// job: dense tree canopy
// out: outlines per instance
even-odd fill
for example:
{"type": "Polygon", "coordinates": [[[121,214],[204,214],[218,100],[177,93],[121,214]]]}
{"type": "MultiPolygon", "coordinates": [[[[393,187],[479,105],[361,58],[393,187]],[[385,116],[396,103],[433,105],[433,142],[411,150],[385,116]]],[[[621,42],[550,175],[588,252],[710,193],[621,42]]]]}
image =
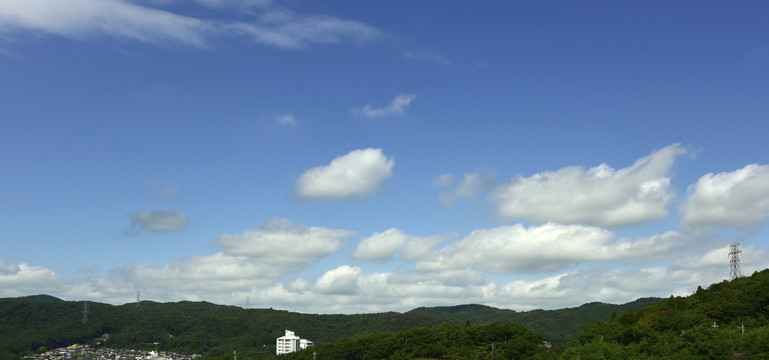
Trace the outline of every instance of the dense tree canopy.
{"type": "Polygon", "coordinates": [[[153,349],[187,353],[205,354],[209,357],[232,357],[232,351],[238,351],[239,358],[272,356],[275,351],[275,339],[289,329],[319,345],[376,334],[391,334],[407,328],[433,328],[450,323],[460,325],[517,322],[536,332],[541,333],[558,348],[563,349],[582,325],[590,322],[609,319],[611,312],[623,313],[658,301],[658,299],[643,299],[623,305],[593,303],[570,309],[519,312],[480,305],[464,305],[444,307],[420,308],[404,313],[385,313],[346,315],[336,314],[327,315],[305,314],[269,309],[251,309],[200,302],[157,303],[149,301],[119,306],[88,302],[88,321],[84,323],[82,313],[84,302],[69,302],[47,296],[36,296],[23,298],[0,299],[0,358],[14,359],[36,351],[41,347],[52,348],[78,343],[119,348],[153,349]]]}
{"type": "Polygon", "coordinates": [[[751,276],[714,284],[706,289],[699,288],[696,293],[688,297],[673,297],[638,311],[631,312],[608,322],[600,322],[585,326],[577,335],[571,347],[563,354],[563,358],[599,359],[769,359],[769,269],[755,273],[751,276]]]}

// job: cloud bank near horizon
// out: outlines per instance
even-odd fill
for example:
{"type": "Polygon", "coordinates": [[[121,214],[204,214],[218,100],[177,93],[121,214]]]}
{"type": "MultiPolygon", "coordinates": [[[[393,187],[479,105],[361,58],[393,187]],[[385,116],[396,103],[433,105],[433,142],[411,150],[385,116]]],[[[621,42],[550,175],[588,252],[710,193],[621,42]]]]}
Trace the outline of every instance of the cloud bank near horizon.
{"type": "MultiPolygon", "coordinates": [[[[414,235],[395,227],[359,237],[356,229],[336,229],[296,224],[285,218],[275,218],[243,233],[223,234],[212,241],[215,252],[178,260],[166,265],[141,264],[120,266],[105,276],[93,276],[86,279],[63,279],[47,267],[8,261],[0,255],[0,297],[45,293],[71,299],[88,299],[118,304],[130,301],[137,290],[156,301],[202,300],[243,306],[247,297],[252,305],[323,313],[349,313],[408,310],[420,306],[478,303],[521,310],[575,306],[592,301],[619,303],[646,296],[686,295],[695,289],[724,279],[727,273],[728,240],[717,230],[738,226],[753,226],[767,220],[769,197],[769,165],[751,164],[737,170],[706,174],[689,187],[680,204],[682,228],[635,238],[618,236],[614,228],[658,220],[676,196],[669,184],[673,163],[686,151],[676,143],[636,160],[631,166],[616,171],[605,164],[586,170],[578,166],[514,179],[491,190],[492,204],[502,211],[520,210],[514,214],[532,222],[507,224],[475,230],[457,238],[440,235],[414,235]],[[580,212],[577,216],[553,208],[554,204],[547,194],[561,195],[566,209],[580,212]],[[521,204],[541,200],[541,206],[520,211],[521,204]],[[323,269],[311,277],[301,271],[308,267],[323,269]],[[341,265],[323,262],[329,257],[343,258],[341,265]],[[377,264],[378,271],[364,270],[365,263],[377,264]],[[585,198],[599,196],[591,208],[585,198]],[[545,208],[554,211],[545,217],[545,208]],[[525,199],[510,197],[516,193],[525,199]]],[[[312,199],[365,196],[379,189],[380,183],[390,175],[395,162],[379,149],[370,148],[351,151],[322,166],[307,170],[297,181],[297,195],[312,199]]],[[[176,210],[151,212],[143,211],[132,216],[147,231],[173,231],[186,226],[186,218],[176,210]]],[[[743,249],[742,266],[744,274],[761,269],[769,262],[769,251],[749,246],[743,249]]],[[[470,172],[452,193],[456,197],[478,195],[478,178],[470,172]]],[[[443,188],[455,184],[452,174],[438,176],[432,184],[443,188]]]]}

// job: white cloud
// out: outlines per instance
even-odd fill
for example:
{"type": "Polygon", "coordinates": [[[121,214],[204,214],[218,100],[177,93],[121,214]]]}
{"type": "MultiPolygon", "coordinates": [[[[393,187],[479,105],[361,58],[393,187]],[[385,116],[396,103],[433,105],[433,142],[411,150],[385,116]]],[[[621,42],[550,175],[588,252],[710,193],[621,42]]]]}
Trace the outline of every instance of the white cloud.
{"type": "MultiPolygon", "coordinates": [[[[321,227],[310,227],[293,223],[285,219],[272,219],[255,229],[239,234],[224,234],[212,243],[222,250],[212,254],[177,260],[165,266],[158,266],[151,264],[127,265],[113,271],[109,278],[114,282],[124,284],[125,288],[141,290],[159,300],[191,300],[200,298],[209,301],[226,298],[229,293],[268,286],[283,276],[297,272],[310,263],[324,258],[340,249],[344,238],[351,236],[355,233],[349,230],[329,229],[321,227]]],[[[232,299],[228,299],[225,303],[231,303],[232,299]]]]}
{"type": "MultiPolygon", "coordinates": [[[[575,257],[591,258],[590,251],[596,252],[599,259],[625,256],[634,259],[661,253],[675,260],[668,264],[643,265],[612,268],[598,266],[580,267],[575,271],[550,274],[541,273],[488,279],[484,271],[505,266],[500,263],[487,265],[481,263],[488,260],[487,241],[461,244],[472,249],[471,245],[480,245],[479,252],[465,268],[438,265],[432,268],[418,266],[413,269],[400,268],[392,272],[366,272],[363,268],[347,265],[334,265],[314,279],[287,276],[297,271],[304,256],[278,266],[261,261],[259,256],[237,255],[223,251],[190,259],[180,259],[169,265],[157,267],[149,264],[129,265],[113,270],[109,277],[93,277],[80,281],[67,281],[57,278],[51,270],[26,264],[8,263],[0,256],[0,296],[17,296],[41,293],[77,300],[87,298],[119,304],[133,302],[135,291],[141,291],[142,298],[156,301],[203,300],[223,304],[245,305],[247,297],[253,307],[271,307],[315,313],[354,313],[410,310],[417,307],[476,303],[519,310],[564,308],[594,301],[621,303],[648,296],[688,295],[698,287],[725,280],[729,272],[727,247],[721,245],[677,254],[665,249],[679,236],[671,232],[635,241],[605,242],[599,230],[595,239],[581,240],[564,251],[559,248],[568,241],[551,240],[558,235],[543,234],[531,241],[546,238],[541,250],[554,252],[541,261],[564,257],[567,251],[579,251],[575,257]]],[[[764,267],[769,260],[769,252],[748,245],[743,251],[742,263],[743,273],[747,275],[764,267]]],[[[513,263],[530,255],[534,262],[539,254],[524,246],[520,255],[507,259],[513,263]]],[[[510,254],[510,246],[502,246],[500,258],[510,254]]],[[[522,229],[531,232],[553,232],[557,229],[522,229]]],[[[278,227],[295,228],[294,224],[284,224],[278,227]]],[[[462,241],[484,234],[472,234],[462,241]]],[[[574,231],[559,229],[569,234],[574,231]]]]}
{"type": "Polygon", "coordinates": [[[368,104],[360,108],[353,109],[351,113],[369,118],[374,118],[392,115],[404,115],[404,109],[409,106],[411,102],[417,96],[413,94],[400,94],[394,98],[385,108],[375,108],[368,104]]]}
{"type": "Polygon", "coordinates": [[[234,256],[245,256],[252,260],[272,265],[290,266],[320,259],[338,251],[342,247],[342,239],[352,236],[355,232],[350,230],[332,229],[293,224],[288,219],[272,219],[255,229],[239,234],[225,234],[215,240],[214,244],[222,248],[225,253],[234,256]]]}
{"type": "MultiPolygon", "coordinates": [[[[63,36],[83,40],[99,37],[115,37],[155,44],[173,45],[178,44],[204,48],[213,45],[214,39],[244,37],[257,43],[284,48],[297,49],[313,44],[333,43],[347,40],[366,41],[380,36],[378,30],[364,23],[322,15],[303,16],[275,6],[268,6],[272,2],[260,1],[239,2],[216,0],[198,0],[197,2],[213,7],[231,8],[238,4],[243,8],[258,7],[263,13],[252,23],[202,19],[182,15],[122,0],[69,0],[65,2],[54,0],[0,0],[0,32],[10,33],[25,30],[63,36]]],[[[172,1],[152,1],[157,5],[165,5],[172,1]]]]}
{"type": "Polygon", "coordinates": [[[490,201],[497,205],[496,214],[502,219],[525,219],[540,223],[550,221],[573,224],[581,223],[610,227],[619,227],[639,224],[659,219],[667,215],[667,205],[674,196],[670,183],[669,173],[677,157],[687,152],[678,144],[673,144],[636,161],[632,166],[616,170],[603,163],[586,171],[580,167],[567,167],[554,172],[544,172],[525,178],[520,176],[497,188],[490,197],[490,201]]]}
{"type": "Polygon", "coordinates": [[[578,225],[564,225],[549,223],[539,226],[534,226],[527,228],[520,224],[473,231],[465,238],[444,248],[436,258],[423,261],[417,264],[416,269],[420,271],[443,271],[451,269],[458,270],[472,268],[495,273],[532,273],[556,271],[578,264],[594,262],[633,262],[637,259],[649,260],[666,253],[675,245],[680,236],[673,232],[634,241],[624,239],[614,240],[614,232],[600,228],[578,225]]]}
{"type": "Polygon", "coordinates": [[[361,268],[343,265],[335,269],[328,271],[316,281],[315,286],[318,292],[325,294],[351,295],[358,291],[358,277],[361,272],[361,268]]]}
{"type": "Polygon", "coordinates": [[[395,228],[391,228],[383,232],[374,234],[360,241],[357,247],[352,254],[353,259],[382,261],[389,260],[396,253],[400,251],[403,259],[409,261],[419,260],[432,251],[433,247],[437,245],[441,240],[439,236],[425,237],[421,237],[408,235],[395,228]]]}
{"type": "Polygon", "coordinates": [[[27,0],[23,1],[7,0],[0,0],[0,31],[25,30],[54,34],[72,38],[85,39],[99,35],[113,36],[151,43],[178,43],[202,48],[206,42],[206,33],[214,30],[215,26],[202,20],[175,14],[157,9],[145,7],[119,0],[71,0],[67,1],[47,0],[27,0]]]}
{"type": "Polygon", "coordinates": [[[45,294],[50,293],[52,288],[58,290],[60,286],[60,281],[52,270],[41,266],[33,266],[26,263],[11,263],[6,261],[4,256],[0,253],[0,297],[15,297],[36,294],[45,294]]]}
{"type": "Polygon", "coordinates": [[[329,165],[316,167],[306,171],[298,178],[295,193],[297,197],[304,199],[316,199],[325,198],[338,199],[350,197],[363,197],[377,190],[383,180],[389,177],[395,164],[394,160],[385,156],[380,149],[366,148],[368,149],[355,150],[343,156],[335,158],[329,165]]]}
{"type": "MultiPolygon", "coordinates": [[[[124,269],[124,279],[152,290],[156,294],[167,291],[184,292],[204,292],[214,288],[218,292],[266,285],[283,275],[287,268],[259,262],[244,256],[234,256],[220,252],[209,255],[198,256],[190,259],[179,260],[171,264],[160,267],[149,264],[144,264],[124,269]]],[[[282,250],[278,248],[275,252],[282,250]]]]}
{"type": "Polygon", "coordinates": [[[370,40],[379,37],[379,31],[368,25],[357,21],[340,19],[335,17],[323,15],[303,16],[284,9],[273,9],[260,16],[257,23],[238,23],[228,24],[224,29],[229,32],[245,35],[257,43],[292,49],[300,49],[312,44],[326,44],[335,43],[347,40],[361,42],[370,40]]]}
{"type": "Polygon", "coordinates": [[[138,213],[129,215],[132,223],[129,233],[135,233],[143,231],[158,232],[168,232],[183,230],[189,223],[188,219],[183,214],[176,210],[160,211],[149,211],[145,210],[138,213]]]}
{"type": "MultiPolygon", "coordinates": [[[[677,258],[673,263],[677,268],[691,270],[703,268],[720,268],[724,273],[724,277],[730,269],[730,244],[723,244],[723,245],[708,251],[703,254],[690,253],[677,258]]],[[[739,254],[741,267],[750,272],[766,267],[766,262],[769,257],[769,252],[765,249],[757,249],[754,245],[750,245],[744,248],[739,248],[742,252],[739,254]]],[[[750,274],[744,272],[742,274],[750,274]]]]}
{"type": "Polygon", "coordinates": [[[374,234],[360,241],[357,247],[352,254],[352,258],[363,260],[388,260],[401,248],[408,237],[399,230],[394,227],[383,232],[374,234]]]}
{"type": "MultiPolygon", "coordinates": [[[[257,7],[266,7],[273,4],[273,0],[191,0],[193,1],[211,8],[215,8],[219,9],[226,8],[247,9],[257,7]]],[[[153,3],[159,5],[166,5],[174,3],[182,3],[190,0],[131,0],[135,2],[153,3]]]]}
{"type": "Polygon", "coordinates": [[[710,173],[703,176],[693,185],[689,186],[687,199],[682,203],[681,210],[683,216],[682,223],[688,227],[697,228],[722,227],[734,226],[739,227],[755,224],[765,220],[769,215],[769,165],[750,164],[741,169],[732,172],[710,173]]]}
{"type": "Polygon", "coordinates": [[[485,173],[466,173],[463,182],[458,185],[453,191],[440,194],[439,196],[439,200],[442,205],[447,208],[453,207],[456,200],[465,197],[475,199],[479,192],[492,188],[496,183],[496,172],[487,172],[485,173]]]}

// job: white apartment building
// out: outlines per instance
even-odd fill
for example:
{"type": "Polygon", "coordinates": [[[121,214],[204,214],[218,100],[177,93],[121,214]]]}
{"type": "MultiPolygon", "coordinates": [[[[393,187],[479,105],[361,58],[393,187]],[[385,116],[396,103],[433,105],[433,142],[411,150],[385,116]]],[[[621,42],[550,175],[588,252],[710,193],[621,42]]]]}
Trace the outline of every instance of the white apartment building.
{"type": "Polygon", "coordinates": [[[308,347],[313,347],[314,345],[315,344],[311,341],[306,339],[300,339],[300,349],[305,349],[308,347]]]}
{"type": "Polygon", "coordinates": [[[293,331],[285,330],[285,335],[277,338],[276,343],[276,353],[277,355],[289,353],[293,352],[310,347],[314,346],[313,342],[306,339],[301,339],[295,335],[293,331]]]}

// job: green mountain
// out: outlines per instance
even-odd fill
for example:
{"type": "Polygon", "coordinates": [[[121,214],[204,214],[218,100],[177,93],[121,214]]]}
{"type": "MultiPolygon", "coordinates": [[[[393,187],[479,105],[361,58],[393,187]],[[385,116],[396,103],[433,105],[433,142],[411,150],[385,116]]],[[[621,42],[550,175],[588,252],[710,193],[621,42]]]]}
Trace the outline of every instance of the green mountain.
{"type": "Polygon", "coordinates": [[[635,301],[620,305],[608,304],[596,302],[585,304],[578,307],[555,310],[536,310],[524,312],[495,308],[482,305],[464,305],[445,307],[418,308],[406,313],[436,318],[442,323],[447,321],[462,324],[468,321],[473,324],[484,324],[513,322],[518,323],[535,332],[542,334],[558,349],[563,349],[572,339],[582,326],[590,323],[609,320],[613,314],[618,315],[637,310],[659,302],[660,298],[642,298],[635,301]]]}
{"type": "Polygon", "coordinates": [[[325,359],[477,359],[488,358],[557,359],[769,359],[769,268],[749,276],[701,287],[692,296],[663,299],[642,299],[623,305],[592,303],[569,309],[519,312],[478,305],[418,308],[407,312],[345,315],[336,314],[324,315],[295,313],[270,309],[251,309],[200,302],[157,303],[147,301],[119,306],[90,302],[70,302],[46,296],[0,299],[0,359],[17,359],[29,352],[77,343],[116,348],[154,349],[187,353],[200,353],[211,359],[231,359],[235,349],[241,359],[274,358],[276,338],[287,328],[316,343],[316,349],[281,356],[281,359],[310,359],[313,352],[325,359]],[[544,339],[562,345],[563,352],[554,347],[551,352],[541,345],[544,339]],[[87,320],[82,314],[86,303],[88,308],[87,320]]]}
{"type": "Polygon", "coordinates": [[[217,305],[206,302],[192,302],[160,303],[148,301],[117,306],[93,302],[64,301],[44,294],[30,297],[0,299],[0,359],[10,359],[45,348],[67,346],[76,343],[121,348],[153,349],[218,356],[230,355],[236,349],[242,358],[270,356],[275,351],[275,339],[289,329],[319,345],[381,333],[393,334],[408,328],[437,328],[444,324],[471,325],[516,322],[535,332],[541,333],[557,347],[565,348],[581,326],[589,322],[609,319],[611,314],[637,310],[659,299],[643,299],[623,305],[593,303],[570,309],[519,312],[478,305],[420,308],[404,313],[389,312],[385,313],[345,315],[336,314],[326,315],[296,313],[269,309],[245,309],[238,307],[217,305]],[[83,314],[86,303],[88,310],[87,319],[83,314]]]}
{"type": "Polygon", "coordinates": [[[638,311],[629,312],[610,321],[586,325],[577,335],[573,343],[563,354],[564,359],[726,359],[769,359],[769,268],[749,276],[714,284],[706,289],[700,288],[690,297],[672,297],[638,311]]]}

